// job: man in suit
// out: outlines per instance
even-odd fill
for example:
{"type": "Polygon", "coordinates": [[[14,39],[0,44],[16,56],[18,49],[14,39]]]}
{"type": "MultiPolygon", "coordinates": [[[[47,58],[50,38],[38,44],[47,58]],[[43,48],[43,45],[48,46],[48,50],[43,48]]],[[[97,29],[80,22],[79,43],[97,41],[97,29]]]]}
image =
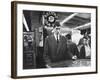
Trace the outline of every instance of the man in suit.
{"type": "Polygon", "coordinates": [[[67,46],[66,43],[66,38],[65,37],[60,35],[60,26],[59,22],[56,22],[55,26],[56,24],[56,26],[53,30],[53,34],[47,37],[46,37],[45,41],[44,50],[44,57],[46,64],[50,66],[51,62],[52,63],[63,61],[68,59],[72,59],[72,54],[68,52],[67,46]]]}
{"type": "Polygon", "coordinates": [[[79,58],[79,52],[77,46],[73,41],[72,43],[71,34],[67,34],[66,36],[67,40],[67,47],[72,54],[78,58],[79,58]]]}

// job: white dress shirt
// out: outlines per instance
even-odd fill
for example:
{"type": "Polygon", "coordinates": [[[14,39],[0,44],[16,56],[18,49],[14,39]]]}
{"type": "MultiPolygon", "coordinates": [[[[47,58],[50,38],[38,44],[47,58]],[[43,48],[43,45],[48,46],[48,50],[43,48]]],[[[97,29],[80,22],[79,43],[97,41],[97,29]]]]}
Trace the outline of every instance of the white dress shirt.
{"type": "Polygon", "coordinates": [[[89,45],[87,45],[86,47],[85,45],[85,49],[86,55],[85,53],[86,57],[92,56],[91,55],[91,50],[89,45]]]}
{"type": "MultiPolygon", "coordinates": [[[[55,33],[54,36],[57,41],[57,35],[55,33]]],[[[58,34],[58,41],[60,39],[60,35],[58,34]]]]}

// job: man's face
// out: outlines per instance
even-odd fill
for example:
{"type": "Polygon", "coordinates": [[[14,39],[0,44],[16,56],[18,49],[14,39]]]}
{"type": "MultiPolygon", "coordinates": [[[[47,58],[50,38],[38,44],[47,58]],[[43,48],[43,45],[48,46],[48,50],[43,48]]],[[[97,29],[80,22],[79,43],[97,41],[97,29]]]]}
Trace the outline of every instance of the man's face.
{"type": "Polygon", "coordinates": [[[60,28],[56,28],[55,33],[57,36],[60,32],[60,28]]]}

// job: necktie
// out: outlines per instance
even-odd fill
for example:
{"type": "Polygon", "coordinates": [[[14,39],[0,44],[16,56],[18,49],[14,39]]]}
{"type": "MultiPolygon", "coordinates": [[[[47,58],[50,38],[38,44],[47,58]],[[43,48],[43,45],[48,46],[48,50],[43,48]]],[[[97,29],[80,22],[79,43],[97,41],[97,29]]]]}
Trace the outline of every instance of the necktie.
{"type": "Polygon", "coordinates": [[[59,43],[58,34],[57,36],[57,43],[59,43]]]}

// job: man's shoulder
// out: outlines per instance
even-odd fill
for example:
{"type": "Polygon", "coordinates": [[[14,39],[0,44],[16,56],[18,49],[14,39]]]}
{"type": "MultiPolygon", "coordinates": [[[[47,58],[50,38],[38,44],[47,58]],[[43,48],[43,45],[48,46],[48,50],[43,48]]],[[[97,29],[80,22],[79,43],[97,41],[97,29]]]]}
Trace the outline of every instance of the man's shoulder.
{"type": "Polygon", "coordinates": [[[53,35],[50,35],[45,38],[48,39],[49,39],[53,37],[53,35]]]}
{"type": "Polygon", "coordinates": [[[76,45],[76,43],[72,42],[72,45],[76,45]]]}

